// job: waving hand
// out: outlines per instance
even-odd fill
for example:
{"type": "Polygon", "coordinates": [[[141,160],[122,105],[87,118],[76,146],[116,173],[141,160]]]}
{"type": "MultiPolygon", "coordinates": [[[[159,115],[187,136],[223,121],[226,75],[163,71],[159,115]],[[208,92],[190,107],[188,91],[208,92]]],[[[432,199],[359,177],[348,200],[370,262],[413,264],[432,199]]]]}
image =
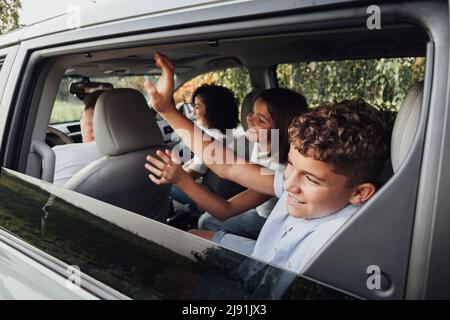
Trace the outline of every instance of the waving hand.
{"type": "Polygon", "coordinates": [[[145,80],[144,86],[150,97],[150,101],[153,107],[158,113],[162,114],[166,112],[171,111],[175,108],[173,100],[173,90],[174,86],[173,73],[174,68],[172,62],[164,55],[160,53],[156,53],[155,58],[156,66],[160,67],[162,71],[161,77],[159,79],[156,86],[149,80],[145,80]]]}

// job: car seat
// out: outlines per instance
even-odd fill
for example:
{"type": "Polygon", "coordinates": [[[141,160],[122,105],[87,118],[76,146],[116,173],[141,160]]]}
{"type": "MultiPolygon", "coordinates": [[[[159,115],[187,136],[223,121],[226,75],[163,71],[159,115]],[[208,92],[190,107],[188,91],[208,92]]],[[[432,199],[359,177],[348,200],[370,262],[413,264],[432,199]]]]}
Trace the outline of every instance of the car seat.
{"type": "Polygon", "coordinates": [[[155,155],[157,150],[162,148],[163,137],[156,121],[154,113],[150,109],[144,97],[139,91],[132,89],[116,89],[103,93],[97,101],[94,114],[94,131],[98,149],[105,157],[91,163],[80,171],[65,184],[67,188],[131,211],[159,221],[165,221],[170,211],[170,185],[157,186],[149,180],[147,171],[144,166],[148,154],[155,155]]]}

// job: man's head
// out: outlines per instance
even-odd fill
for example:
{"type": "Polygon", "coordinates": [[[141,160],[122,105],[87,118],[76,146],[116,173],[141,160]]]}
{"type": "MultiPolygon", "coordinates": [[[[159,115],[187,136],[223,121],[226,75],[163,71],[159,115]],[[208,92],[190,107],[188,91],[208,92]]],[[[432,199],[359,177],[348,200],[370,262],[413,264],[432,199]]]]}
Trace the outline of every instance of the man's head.
{"type": "Polygon", "coordinates": [[[100,96],[106,90],[97,90],[91,93],[90,93],[83,99],[84,107],[81,114],[80,123],[82,138],[83,143],[91,142],[95,140],[93,122],[95,105],[97,101],[100,96]]]}
{"type": "Polygon", "coordinates": [[[350,203],[355,204],[361,204],[368,200],[375,192],[374,181],[382,169],[389,154],[389,144],[390,136],[387,123],[380,112],[366,103],[352,100],[348,100],[319,107],[296,118],[289,128],[290,149],[289,154],[289,163],[285,173],[285,188],[288,193],[288,211],[292,216],[304,218],[314,218],[326,216],[338,211],[350,203]]]}

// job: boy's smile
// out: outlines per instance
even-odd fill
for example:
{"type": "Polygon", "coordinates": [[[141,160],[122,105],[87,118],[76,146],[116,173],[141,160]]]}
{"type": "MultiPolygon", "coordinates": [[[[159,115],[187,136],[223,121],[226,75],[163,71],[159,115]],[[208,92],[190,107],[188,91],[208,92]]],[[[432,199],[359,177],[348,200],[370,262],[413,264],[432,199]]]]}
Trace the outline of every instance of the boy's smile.
{"type": "Polygon", "coordinates": [[[307,219],[323,217],[329,215],[338,211],[347,205],[354,194],[357,187],[350,187],[347,185],[348,179],[346,176],[335,173],[332,165],[325,162],[302,156],[292,145],[289,152],[289,163],[285,171],[285,189],[288,193],[287,202],[287,208],[290,215],[294,217],[307,219]]]}

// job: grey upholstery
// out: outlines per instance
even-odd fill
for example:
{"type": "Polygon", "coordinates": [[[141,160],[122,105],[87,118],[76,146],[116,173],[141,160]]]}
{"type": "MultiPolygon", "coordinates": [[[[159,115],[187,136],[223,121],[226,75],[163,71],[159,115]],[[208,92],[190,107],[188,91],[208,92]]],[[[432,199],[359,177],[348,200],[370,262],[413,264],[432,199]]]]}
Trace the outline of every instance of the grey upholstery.
{"type": "Polygon", "coordinates": [[[223,179],[216,175],[213,171],[208,169],[208,170],[203,177],[202,181],[202,185],[207,187],[214,193],[218,195],[224,199],[228,199],[237,194],[245,190],[244,187],[229,180],[223,179]]]}
{"type": "Polygon", "coordinates": [[[394,124],[391,143],[391,158],[393,171],[397,172],[400,166],[405,159],[411,147],[418,128],[422,106],[423,94],[423,82],[419,82],[412,87],[408,92],[400,108],[394,124]]]}
{"type": "Polygon", "coordinates": [[[144,97],[139,91],[132,89],[116,89],[111,91],[106,92],[100,96],[96,104],[94,115],[94,131],[98,147],[101,153],[105,155],[115,156],[161,144],[164,140],[155,119],[154,113],[150,110],[144,97]]]}
{"type": "Polygon", "coordinates": [[[150,110],[145,99],[141,93],[133,89],[115,89],[103,93],[97,101],[94,114],[94,131],[98,148],[104,157],[86,166],[66,183],[65,187],[117,206],[140,214],[159,221],[165,221],[170,210],[169,185],[157,186],[148,179],[148,173],[144,167],[147,154],[154,154],[161,145],[163,138],[156,121],[154,113],[150,110]]]}
{"type": "Polygon", "coordinates": [[[31,152],[37,154],[41,159],[41,164],[40,179],[47,182],[53,183],[55,167],[56,158],[54,151],[45,143],[41,141],[37,140],[33,140],[31,144],[31,152]]]}

